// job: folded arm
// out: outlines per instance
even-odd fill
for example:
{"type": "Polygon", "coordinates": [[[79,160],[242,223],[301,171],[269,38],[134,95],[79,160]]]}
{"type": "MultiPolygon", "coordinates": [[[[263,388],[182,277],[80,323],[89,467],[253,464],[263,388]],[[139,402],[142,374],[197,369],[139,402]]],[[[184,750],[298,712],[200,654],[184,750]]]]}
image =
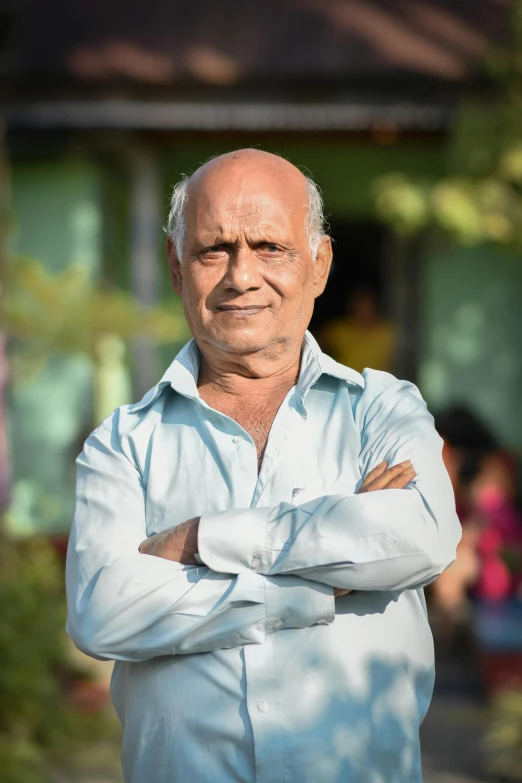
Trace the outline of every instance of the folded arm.
{"type": "Polygon", "coordinates": [[[190,566],[140,552],[138,548],[146,537],[144,490],[136,467],[122,448],[117,429],[117,411],[107,425],[103,425],[90,436],[77,462],[77,485],[75,515],[69,544],[66,569],[68,612],[67,629],[76,645],[92,657],[134,661],[165,655],[200,652],[262,642],[266,634],[281,628],[299,628],[333,621],[335,608],[332,588],[291,575],[272,576],[249,572],[236,575],[216,572],[205,566],[190,566]]]}
{"type": "Polygon", "coordinates": [[[374,391],[369,383],[355,411],[355,423],[361,434],[360,463],[363,475],[383,460],[393,465],[410,459],[417,474],[405,489],[389,489],[351,495],[327,495],[299,506],[283,503],[273,507],[239,510],[203,515],[200,520],[198,539],[200,557],[211,569],[233,573],[292,574],[338,588],[364,590],[397,590],[423,586],[438,576],[454,559],[461,531],[456,513],[452,487],[442,461],[441,440],[434,428],[433,420],[415,386],[378,373],[380,388],[374,391]]]}

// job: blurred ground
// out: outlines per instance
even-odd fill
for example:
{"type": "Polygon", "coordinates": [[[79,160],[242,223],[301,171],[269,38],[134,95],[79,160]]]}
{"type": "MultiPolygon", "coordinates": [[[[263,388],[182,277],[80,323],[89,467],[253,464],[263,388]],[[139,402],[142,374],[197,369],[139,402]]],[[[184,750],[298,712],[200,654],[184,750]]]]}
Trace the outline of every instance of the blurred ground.
{"type": "Polygon", "coordinates": [[[470,697],[436,696],[421,729],[421,737],[423,752],[424,783],[477,783],[488,780],[484,770],[484,760],[481,753],[482,738],[486,722],[485,706],[470,697]]]}

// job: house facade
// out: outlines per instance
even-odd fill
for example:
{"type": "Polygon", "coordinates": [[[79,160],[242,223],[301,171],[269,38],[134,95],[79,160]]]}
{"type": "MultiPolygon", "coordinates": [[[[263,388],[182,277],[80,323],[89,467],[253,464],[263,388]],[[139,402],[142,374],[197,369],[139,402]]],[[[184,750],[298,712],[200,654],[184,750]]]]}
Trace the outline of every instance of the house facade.
{"type": "MultiPolygon", "coordinates": [[[[466,91],[483,91],[480,64],[490,44],[505,37],[509,4],[494,0],[459,3],[426,1],[284,0],[280,2],[150,2],[138,12],[119,0],[110,4],[27,0],[23,14],[13,5],[11,44],[13,63],[5,109],[12,198],[12,257],[35,257],[49,274],[57,274],[77,263],[97,282],[130,290],[144,306],[161,300],[180,310],[169,286],[162,233],[171,185],[210,157],[239,147],[253,146],[279,153],[310,172],[322,189],[334,244],[334,266],[328,290],[318,303],[312,329],[320,329],[326,318],[342,313],[349,290],[361,285],[373,287],[385,313],[400,330],[396,374],[416,381],[433,409],[465,400],[511,448],[522,449],[522,415],[518,401],[522,370],[518,355],[521,321],[518,315],[522,278],[522,264],[489,248],[461,248],[444,241],[398,239],[375,218],[374,183],[379,176],[395,170],[429,180],[443,175],[447,165],[447,139],[454,108],[466,91]]],[[[12,524],[19,529],[65,530],[70,519],[73,460],[84,436],[97,422],[92,390],[96,380],[91,359],[82,354],[48,357],[33,374],[13,381],[10,396],[11,439],[14,470],[12,524]]],[[[134,398],[152,385],[176,352],[180,340],[161,346],[130,346],[122,365],[132,377],[134,398]]]]}

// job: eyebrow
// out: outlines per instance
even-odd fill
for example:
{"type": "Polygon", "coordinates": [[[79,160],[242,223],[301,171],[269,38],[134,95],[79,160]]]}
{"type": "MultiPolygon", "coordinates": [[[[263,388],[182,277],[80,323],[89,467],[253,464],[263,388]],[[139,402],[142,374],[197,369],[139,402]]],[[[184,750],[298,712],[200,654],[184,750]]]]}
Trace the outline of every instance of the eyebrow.
{"type": "MultiPolygon", "coordinates": [[[[237,245],[238,239],[231,240],[229,239],[225,239],[223,235],[219,234],[207,242],[204,238],[198,238],[196,234],[196,241],[206,247],[220,246],[231,247],[237,245]]],[[[286,245],[291,244],[288,239],[281,237],[279,238],[268,235],[263,236],[260,232],[257,238],[251,239],[247,239],[248,244],[282,244],[286,245]]]]}

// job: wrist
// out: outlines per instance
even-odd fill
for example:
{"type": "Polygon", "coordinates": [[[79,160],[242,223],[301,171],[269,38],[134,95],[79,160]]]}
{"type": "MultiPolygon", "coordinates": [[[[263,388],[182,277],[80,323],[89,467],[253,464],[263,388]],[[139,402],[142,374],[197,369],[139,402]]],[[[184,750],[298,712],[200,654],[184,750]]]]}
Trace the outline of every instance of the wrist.
{"type": "Polygon", "coordinates": [[[198,539],[199,533],[199,527],[200,517],[194,517],[183,524],[186,526],[185,548],[193,554],[197,554],[199,549],[199,543],[198,539]]]}
{"type": "Polygon", "coordinates": [[[201,563],[195,557],[198,552],[198,545],[199,517],[195,517],[177,526],[154,535],[142,542],[139,547],[139,553],[147,554],[192,565],[201,563]]]}

